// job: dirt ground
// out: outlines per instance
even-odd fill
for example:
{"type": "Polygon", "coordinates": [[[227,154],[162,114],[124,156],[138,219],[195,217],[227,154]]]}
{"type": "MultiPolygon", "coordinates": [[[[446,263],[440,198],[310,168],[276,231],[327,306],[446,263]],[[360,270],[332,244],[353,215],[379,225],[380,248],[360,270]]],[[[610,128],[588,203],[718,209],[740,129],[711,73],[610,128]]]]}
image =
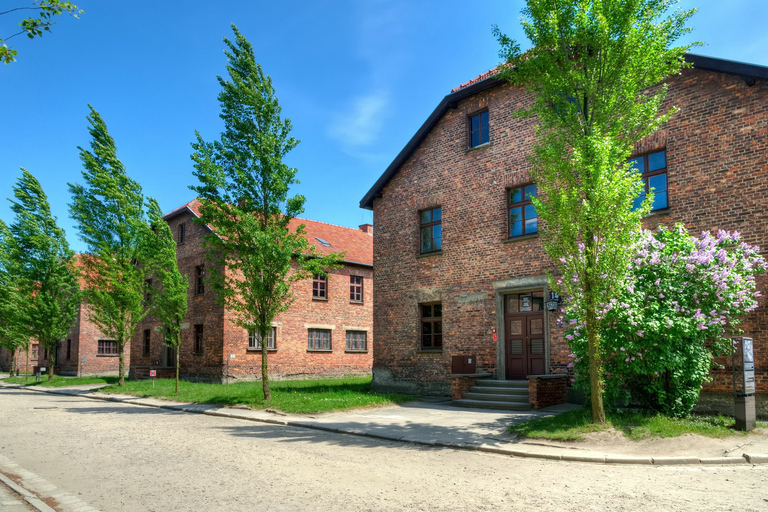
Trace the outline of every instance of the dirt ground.
{"type": "Polygon", "coordinates": [[[685,434],[679,437],[646,439],[638,441],[629,440],[620,432],[614,430],[587,434],[583,441],[572,441],[524,440],[525,444],[560,447],[581,450],[631,455],[686,456],[709,457],[741,457],[743,453],[768,454],[768,432],[761,428],[748,433],[722,438],[713,438],[692,434],[685,434]]]}
{"type": "MultiPolygon", "coordinates": [[[[483,453],[423,447],[354,436],[91,400],[36,393],[17,389],[0,389],[0,455],[95,508],[108,511],[271,510],[382,510],[649,511],[768,511],[768,466],[690,467],[613,466],[523,459],[483,453]]],[[[32,478],[22,483],[34,491],[39,484],[32,478]]]]}

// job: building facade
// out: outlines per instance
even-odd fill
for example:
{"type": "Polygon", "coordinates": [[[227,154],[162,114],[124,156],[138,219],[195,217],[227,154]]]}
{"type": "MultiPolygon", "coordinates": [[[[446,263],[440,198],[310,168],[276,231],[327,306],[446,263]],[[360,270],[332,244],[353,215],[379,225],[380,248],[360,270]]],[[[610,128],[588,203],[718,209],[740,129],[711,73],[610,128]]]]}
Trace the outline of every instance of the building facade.
{"type": "MultiPolygon", "coordinates": [[[[307,240],[322,253],[347,251],[341,268],[331,271],[327,278],[310,279],[292,284],[295,300],[288,310],[276,316],[268,341],[268,360],[270,377],[279,379],[360,374],[370,374],[373,357],[372,317],[373,311],[372,225],[363,225],[357,230],[304,219],[293,219],[292,228],[304,223],[307,240]]],[[[199,217],[199,203],[195,200],[164,216],[177,242],[177,255],[180,271],[190,279],[188,316],[183,324],[179,354],[181,376],[186,379],[211,381],[256,380],[261,378],[261,348],[259,338],[234,324],[233,313],[217,302],[216,294],[206,283],[206,251],[202,239],[211,232],[209,228],[193,221],[199,217]]],[[[175,352],[164,346],[159,322],[150,317],[145,319],[138,327],[131,346],[131,375],[136,378],[148,377],[150,370],[156,370],[158,376],[171,377],[175,367],[175,352]]]]}
{"type": "MultiPolygon", "coordinates": [[[[449,394],[452,355],[475,355],[478,372],[489,372],[499,379],[521,379],[529,375],[567,373],[569,348],[551,313],[544,311],[549,292],[546,273],[554,269],[541,247],[535,211],[528,198],[536,191],[530,175],[529,156],[536,120],[512,117],[513,112],[531,105],[533,96],[487,73],[454,90],[445,98],[362,200],[361,207],[373,210],[375,219],[374,260],[377,290],[374,308],[375,349],[373,371],[375,387],[413,392],[449,394]]],[[[633,157],[646,182],[656,190],[654,210],[646,220],[646,228],[683,223],[691,233],[720,229],[743,232],[745,242],[765,248],[768,243],[768,68],[690,55],[693,67],[670,79],[666,106],[676,105],[681,109],[664,128],[636,146],[633,157]]],[[[754,337],[757,388],[762,402],[768,392],[768,320],[764,297],[759,306],[743,323],[744,335],[754,337]]],[[[731,395],[731,367],[713,374],[706,391],[731,395]]],[[[765,296],[766,280],[763,275],[758,283],[765,296]]]]}

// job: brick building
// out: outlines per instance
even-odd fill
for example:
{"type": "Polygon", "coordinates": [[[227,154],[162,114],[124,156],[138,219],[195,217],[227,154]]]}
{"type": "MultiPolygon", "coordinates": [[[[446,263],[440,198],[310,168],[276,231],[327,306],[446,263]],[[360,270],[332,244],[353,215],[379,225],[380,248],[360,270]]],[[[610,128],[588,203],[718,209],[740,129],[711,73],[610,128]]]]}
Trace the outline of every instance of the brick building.
{"type": "MultiPolygon", "coordinates": [[[[268,340],[270,377],[281,378],[313,376],[335,376],[353,374],[370,374],[373,354],[372,347],[373,285],[372,226],[368,224],[352,229],[304,219],[293,219],[291,226],[305,225],[306,238],[322,253],[347,251],[342,268],[330,272],[327,279],[310,279],[294,283],[295,301],[288,310],[275,318],[271,334],[268,340]]],[[[199,216],[199,202],[195,200],[165,215],[177,242],[177,257],[180,270],[190,278],[188,314],[182,330],[180,352],[180,374],[187,379],[222,381],[227,374],[231,379],[254,380],[261,378],[261,350],[259,340],[232,322],[232,313],[217,302],[216,295],[205,282],[206,252],[202,241],[211,229],[193,221],[199,216]]],[[[175,365],[173,349],[164,348],[159,322],[148,317],[139,326],[131,346],[131,375],[138,378],[147,376],[150,369],[158,370],[158,376],[172,376],[175,365]]]]}
{"type": "Polygon", "coordinates": [[[17,350],[14,355],[8,350],[0,346],[0,371],[5,372],[9,372],[13,366],[13,356],[15,355],[16,359],[16,364],[19,371],[24,371],[28,362],[30,373],[33,369],[33,367],[38,365],[38,359],[39,347],[37,342],[34,341],[30,344],[28,358],[26,353],[17,350]]]}
{"type": "MultiPolygon", "coordinates": [[[[566,373],[568,347],[544,305],[549,291],[545,273],[552,268],[539,242],[537,216],[527,197],[536,190],[529,173],[529,155],[536,120],[514,118],[511,113],[532,103],[532,96],[488,73],[457,88],[446,96],[359,204],[375,215],[374,259],[377,288],[373,329],[377,340],[373,368],[375,386],[414,392],[449,394],[452,356],[466,354],[476,355],[477,371],[492,373],[495,379],[524,379],[527,375],[566,373]],[[512,212],[518,220],[510,222],[512,212]]],[[[644,166],[644,178],[657,190],[655,210],[648,216],[646,227],[684,223],[691,233],[721,229],[742,231],[746,243],[767,247],[768,239],[768,68],[704,57],[688,55],[693,67],[670,79],[667,105],[677,105],[682,110],[660,131],[634,148],[638,166],[644,166]]],[[[743,325],[746,335],[755,337],[758,398],[764,408],[768,384],[768,319],[764,299],[743,325]]],[[[725,368],[706,389],[731,396],[730,368],[725,368]]],[[[766,278],[758,282],[765,296],[766,278]]]]}
{"type": "MultiPolygon", "coordinates": [[[[82,302],[79,307],[75,323],[67,337],[58,343],[57,349],[55,373],[64,376],[117,376],[119,372],[119,360],[116,342],[105,337],[96,325],[90,321],[90,311],[86,303],[82,302]]],[[[49,351],[40,347],[38,365],[49,367],[49,351]]],[[[125,354],[125,369],[129,368],[130,362],[130,349],[126,347],[125,354]]]]}

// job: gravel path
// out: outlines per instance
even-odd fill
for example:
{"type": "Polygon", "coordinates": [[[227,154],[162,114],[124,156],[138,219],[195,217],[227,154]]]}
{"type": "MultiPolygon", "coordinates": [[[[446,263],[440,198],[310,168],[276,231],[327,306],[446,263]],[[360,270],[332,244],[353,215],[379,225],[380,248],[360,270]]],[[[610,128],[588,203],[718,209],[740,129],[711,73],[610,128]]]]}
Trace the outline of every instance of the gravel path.
{"type": "Polygon", "coordinates": [[[541,461],[445,449],[420,447],[313,430],[260,424],[238,420],[0,388],[0,455],[63,490],[100,510],[334,510],[547,510],[688,511],[711,510],[768,511],[768,466],[709,467],[633,467],[541,461]]]}

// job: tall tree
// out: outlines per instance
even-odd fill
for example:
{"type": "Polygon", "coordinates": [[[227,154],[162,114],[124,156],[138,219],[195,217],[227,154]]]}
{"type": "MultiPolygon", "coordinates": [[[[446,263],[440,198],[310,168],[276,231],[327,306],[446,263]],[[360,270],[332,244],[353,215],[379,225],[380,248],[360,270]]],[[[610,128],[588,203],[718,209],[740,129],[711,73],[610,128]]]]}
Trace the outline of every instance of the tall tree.
{"type": "Polygon", "coordinates": [[[53,18],[66,12],[77,19],[83,11],[69,1],[57,0],[41,0],[41,1],[6,9],[0,12],[0,16],[29,11],[38,11],[36,15],[24,18],[18,23],[19,29],[14,33],[0,39],[0,61],[6,64],[16,61],[15,56],[19,53],[13,48],[7,46],[6,41],[21,35],[25,35],[30,39],[42,36],[44,32],[50,32],[51,28],[55,23],[53,18]]]}
{"type": "Polygon", "coordinates": [[[89,151],[79,146],[84,184],[68,184],[73,197],[69,210],[78,227],[80,237],[87,245],[88,253],[81,256],[83,268],[82,279],[91,319],[104,335],[116,342],[119,359],[119,385],[123,387],[125,379],[125,347],[132,339],[137,325],[147,314],[149,305],[144,301],[146,280],[151,272],[146,241],[151,232],[147,219],[143,194],[140,185],[126,174],[123,164],[117,157],[114,139],[109,135],[106,124],[97,111],[89,104],[90,112],[87,118],[90,124],[89,132],[92,138],[89,151]]]}
{"type": "Polygon", "coordinates": [[[633,211],[633,202],[644,185],[627,162],[635,143],[657,130],[675,111],[660,112],[667,90],[664,80],[686,66],[683,57],[691,45],[672,46],[680,37],[690,31],[685,25],[695,10],[668,12],[677,0],[528,0],[522,21],[523,29],[533,48],[523,52],[518,44],[494,28],[505,64],[501,68],[502,77],[536,94],[532,107],[520,113],[538,118],[532,173],[540,195],[532,200],[546,227],[542,232],[543,245],[563,278],[551,284],[570,300],[568,306],[588,335],[591,412],[594,422],[604,422],[602,354],[599,329],[601,309],[626,283],[629,262],[645,215],[651,210],[651,194],[642,207],[633,211]]]}
{"type": "Polygon", "coordinates": [[[75,322],[81,299],[79,286],[75,269],[74,252],[70,250],[63,229],[57,226],[56,219],[51,213],[47,198],[39,182],[31,173],[22,168],[22,174],[14,188],[15,200],[11,200],[11,208],[16,216],[9,229],[13,239],[10,265],[19,278],[20,298],[25,306],[21,309],[21,321],[27,328],[30,335],[49,351],[49,380],[53,379],[57,353],[57,344],[66,337],[75,322]]]}
{"type": "Polygon", "coordinates": [[[202,204],[200,223],[210,225],[215,232],[206,237],[209,260],[215,263],[209,278],[221,302],[235,313],[235,324],[259,335],[261,340],[262,378],[265,401],[271,399],[268,374],[267,340],[274,317],[288,308],[294,299],[290,283],[318,274],[324,274],[339,263],[341,254],[321,255],[306,241],[303,224],[292,230],[289,222],[303,211],[305,198],[299,194],[288,198],[289,186],[297,182],[295,177],[297,170],[285,164],[282,160],[299,142],[290,135],[292,127],[289,119],[283,119],[272,82],[256,62],[252,46],[233,24],[235,42],[226,39],[229,80],[218,77],[221,90],[218,97],[225,128],[219,140],[206,143],[198,132],[192,157],[200,185],[191,187],[199,196],[202,204]]]}
{"type": "Polygon", "coordinates": [[[3,291],[0,295],[0,346],[12,353],[12,375],[17,368],[16,363],[16,354],[19,349],[28,350],[30,342],[30,333],[23,319],[24,303],[22,299],[18,272],[13,269],[13,254],[17,253],[13,245],[14,240],[6,224],[0,219],[0,287],[3,291]]]}
{"type": "Polygon", "coordinates": [[[179,391],[180,344],[182,324],[188,310],[188,277],[179,271],[176,253],[176,245],[170,228],[163,218],[158,203],[153,199],[149,199],[149,219],[155,235],[147,238],[147,249],[152,259],[150,263],[152,270],[152,288],[149,296],[150,314],[161,322],[165,344],[175,349],[176,358],[175,365],[175,390],[177,395],[179,391]]]}

